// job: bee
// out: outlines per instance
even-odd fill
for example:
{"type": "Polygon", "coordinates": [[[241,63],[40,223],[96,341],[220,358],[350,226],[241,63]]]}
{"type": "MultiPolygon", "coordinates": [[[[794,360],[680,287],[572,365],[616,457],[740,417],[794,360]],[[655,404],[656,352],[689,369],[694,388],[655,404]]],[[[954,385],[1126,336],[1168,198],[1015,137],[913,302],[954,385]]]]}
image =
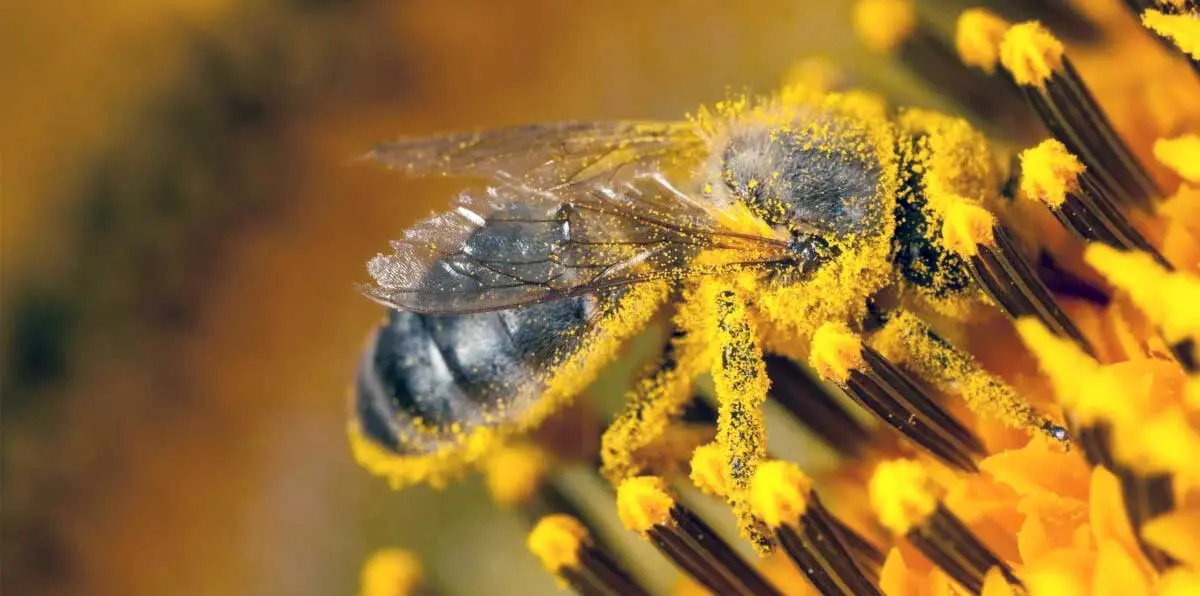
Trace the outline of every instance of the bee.
{"type": "MultiPolygon", "coordinates": [[[[734,98],[679,122],[581,122],[524,126],[384,143],[368,157],[413,176],[449,176],[482,179],[486,184],[463,191],[451,208],[415,225],[367,266],[373,281],[362,292],[390,310],[362,356],[350,432],[359,462],[399,484],[438,482],[471,465],[499,441],[532,427],[580,393],[633,336],[666,311],[674,328],[669,358],[639,383],[602,440],[603,471],[614,480],[644,471],[643,451],[658,441],[694,395],[696,378],[711,374],[718,407],[716,440],[726,455],[725,469],[736,510],[744,510],[737,495],[767,451],[761,410],[769,387],[764,357],[805,362],[930,454],[957,468],[972,468],[981,443],[928,397],[927,379],[918,379],[921,353],[941,360],[924,370],[974,365],[972,359],[922,325],[922,319],[965,320],[996,308],[1011,316],[1038,316],[1066,336],[1079,336],[1026,262],[1021,242],[1004,227],[1001,162],[981,135],[962,119],[924,110],[893,110],[873,94],[787,90],[766,99],[734,98]],[[889,350],[868,341],[886,320],[904,321],[889,350]],[[891,360],[902,357],[907,345],[916,364],[905,369],[891,360]]],[[[1062,432],[1027,404],[1014,401],[993,408],[1024,426],[1062,432]]]]}

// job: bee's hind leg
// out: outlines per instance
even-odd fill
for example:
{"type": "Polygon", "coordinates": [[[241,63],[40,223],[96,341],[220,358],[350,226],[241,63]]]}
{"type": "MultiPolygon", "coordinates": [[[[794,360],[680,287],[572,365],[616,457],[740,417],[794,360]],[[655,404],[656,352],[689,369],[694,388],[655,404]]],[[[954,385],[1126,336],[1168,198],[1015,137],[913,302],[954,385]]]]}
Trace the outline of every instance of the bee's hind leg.
{"type": "Polygon", "coordinates": [[[1066,428],[1040,412],[1015,389],[998,376],[988,371],[968,352],[943,339],[916,315],[901,309],[895,309],[882,314],[882,326],[871,336],[870,343],[883,357],[906,367],[943,393],[960,395],[969,409],[979,417],[999,422],[1006,426],[1042,433],[1055,441],[1067,442],[1066,428]]]}

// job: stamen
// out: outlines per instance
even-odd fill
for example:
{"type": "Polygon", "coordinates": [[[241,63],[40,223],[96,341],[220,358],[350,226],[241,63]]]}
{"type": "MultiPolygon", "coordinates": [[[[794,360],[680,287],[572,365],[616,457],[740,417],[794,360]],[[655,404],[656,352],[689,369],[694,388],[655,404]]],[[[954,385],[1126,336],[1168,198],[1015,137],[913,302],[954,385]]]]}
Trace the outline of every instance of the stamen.
{"type": "Polygon", "coordinates": [[[1031,105],[1054,136],[1083,161],[1096,176],[1096,192],[1101,193],[1113,204],[1124,206],[1131,205],[1151,209],[1154,199],[1163,195],[1144,168],[1136,159],[1112,126],[1066,55],[1062,43],[1036,21],[1015,25],[1007,31],[1000,49],[1001,63],[1021,88],[1031,105]]]}
{"type": "Polygon", "coordinates": [[[483,463],[483,472],[485,484],[493,500],[502,507],[508,507],[527,502],[534,496],[542,484],[549,465],[548,455],[540,448],[531,444],[514,444],[502,447],[493,452],[483,463]]]}
{"type": "Polygon", "coordinates": [[[547,570],[584,596],[619,596],[630,595],[639,596],[648,594],[606,551],[592,542],[589,532],[578,520],[566,515],[549,515],[539,520],[528,536],[527,545],[547,570]]]}
{"type": "Polygon", "coordinates": [[[666,492],[662,480],[656,477],[643,476],[628,479],[621,483],[617,492],[618,515],[625,526],[646,538],[681,569],[706,588],[717,594],[758,595],[779,594],[758,572],[743,559],[692,511],[679,503],[666,492]]]}
{"type": "Polygon", "coordinates": [[[881,594],[876,586],[878,563],[871,562],[882,558],[876,549],[873,556],[863,561],[852,555],[851,542],[858,546],[870,544],[836,520],[823,506],[812,489],[812,482],[797,466],[784,462],[774,461],[761,464],[752,483],[750,499],[754,510],[776,533],[776,537],[787,553],[817,590],[826,595],[857,594],[881,594]],[[854,539],[845,539],[850,534],[854,534],[854,539]]]}
{"type": "Polygon", "coordinates": [[[1161,38],[1173,42],[1173,47],[1185,56],[1196,70],[1200,73],[1200,15],[1193,13],[1172,14],[1161,10],[1147,10],[1141,13],[1142,24],[1161,38]]]}
{"type": "Polygon", "coordinates": [[[375,551],[363,566],[360,581],[360,596],[432,596],[434,593],[430,587],[423,584],[421,564],[413,554],[401,549],[388,548],[375,551]]]}
{"type": "Polygon", "coordinates": [[[1178,564],[1174,558],[1145,540],[1141,535],[1141,529],[1152,519],[1171,512],[1175,509],[1175,502],[1172,475],[1165,473],[1143,473],[1130,466],[1117,464],[1113,470],[1120,482],[1128,517],[1142,551],[1154,567],[1161,571],[1178,564]]]}
{"type": "Polygon", "coordinates": [[[1059,335],[1072,339],[1090,353],[1094,352],[1088,341],[1059,306],[1032,266],[1021,254],[1007,229],[998,223],[993,215],[985,209],[960,200],[946,202],[942,233],[945,246],[967,260],[972,277],[989,297],[1012,318],[1027,316],[1036,317],[1059,335]]]}
{"type": "Polygon", "coordinates": [[[939,496],[940,490],[933,482],[924,468],[916,461],[892,460],[880,464],[871,479],[869,487],[870,501],[881,523],[898,536],[903,536],[924,555],[950,577],[974,593],[980,593],[987,573],[994,568],[998,568],[1010,585],[1017,586],[1021,585],[1009,567],[993,553],[967,528],[963,522],[943,505],[939,496]]]}
{"type": "Polygon", "coordinates": [[[1160,264],[1169,268],[1169,263],[1140,233],[1098,187],[1098,182],[1093,174],[1057,140],[1047,140],[1021,154],[1021,175],[1020,189],[1025,197],[1044,203],[1064,226],[1082,240],[1099,242],[1125,250],[1141,250],[1153,255],[1160,264]]]}
{"type": "Polygon", "coordinates": [[[983,452],[982,445],[976,437],[945,411],[899,369],[849,331],[845,326],[830,323],[823,326],[814,334],[810,357],[813,368],[825,379],[839,385],[854,399],[889,425],[947,464],[960,470],[973,471],[977,470],[973,456],[983,452]]]}
{"type": "Polygon", "coordinates": [[[1200,135],[1194,134],[1187,134],[1173,139],[1160,139],[1156,141],[1153,147],[1155,158],[1175,171],[1185,180],[1195,183],[1200,183],[1200,135]]]}
{"type": "Polygon", "coordinates": [[[767,376],[771,381],[769,397],[790,412],[798,420],[844,456],[851,457],[860,456],[871,440],[869,431],[812,377],[791,359],[779,356],[765,356],[767,376]]]}
{"type": "Polygon", "coordinates": [[[959,58],[965,65],[977,68],[988,74],[994,74],[1000,61],[1000,46],[1006,33],[1011,25],[999,16],[985,9],[974,8],[963,11],[959,16],[956,25],[956,48],[959,58]]]}
{"type": "Polygon", "coordinates": [[[927,20],[920,18],[910,0],[860,0],[855,4],[854,23],[856,32],[871,51],[892,54],[933,89],[945,94],[953,101],[966,108],[983,122],[1005,121],[1005,134],[1023,128],[1026,123],[1012,124],[1025,116],[1025,110],[1019,107],[1019,99],[1008,86],[984,73],[970,67],[959,60],[953,47],[927,20]]]}

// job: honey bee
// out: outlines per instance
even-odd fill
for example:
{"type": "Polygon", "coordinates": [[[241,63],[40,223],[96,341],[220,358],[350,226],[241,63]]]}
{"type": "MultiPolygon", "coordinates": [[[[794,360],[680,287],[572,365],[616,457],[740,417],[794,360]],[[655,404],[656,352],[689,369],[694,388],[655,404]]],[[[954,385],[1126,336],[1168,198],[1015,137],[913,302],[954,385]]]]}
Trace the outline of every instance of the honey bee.
{"type": "MultiPolygon", "coordinates": [[[[441,481],[484,455],[494,442],[531,427],[576,396],[633,336],[665,310],[675,328],[670,359],[637,386],[603,440],[604,472],[614,479],[640,472],[639,451],[652,445],[693,396],[695,378],[711,374],[718,404],[717,441],[725,449],[730,486],[743,486],[766,451],[761,409],[768,387],[764,356],[804,361],[929,453],[958,468],[971,468],[981,444],[968,430],[930,403],[925,383],[891,360],[897,352],[868,342],[880,321],[933,319],[963,320],[995,307],[1012,316],[1035,315],[1065,336],[1080,337],[1028,265],[1020,242],[1004,227],[1003,169],[982,135],[961,119],[923,110],[893,110],[870,93],[820,93],[791,88],[767,99],[734,98],[680,122],[584,122],[536,125],[384,143],[368,157],[410,175],[481,178],[487,185],[464,191],[449,210],[418,223],[367,266],[373,280],[362,292],[390,310],[360,362],[351,432],[360,463],[400,484],[441,481]]],[[[995,406],[1027,427],[1063,432],[1023,402],[995,406]]],[[[928,330],[896,336],[930,342],[946,362],[974,362],[928,330]]]]}

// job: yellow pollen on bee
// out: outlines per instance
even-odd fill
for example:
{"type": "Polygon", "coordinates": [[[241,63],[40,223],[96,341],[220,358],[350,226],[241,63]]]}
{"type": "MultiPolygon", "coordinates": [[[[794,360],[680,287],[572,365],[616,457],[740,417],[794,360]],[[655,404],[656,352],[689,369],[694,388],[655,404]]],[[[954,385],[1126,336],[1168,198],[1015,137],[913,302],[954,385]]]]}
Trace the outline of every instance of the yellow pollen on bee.
{"type": "Polygon", "coordinates": [[[1021,170],[1020,191],[1028,198],[1039,201],[1053,208],[1061,206],[1069,194],[1079,193],[1080,188],[1078,177],[1085,171],[1085,167],[1076,156],[1070,153],[1062,143],[1053,139],[1049,139],[1032,148],[1021,153],[1021,170]]]}
{"type": "Polygon", "coordinates": [[[858,0],[853,9],[853,26],[858,36],[871,51],[882,53],[890,51],[910,36],[916,27],[916,14],[911,0],[858,0]]]}
{"type": "Polygon", "coordinates": [[[980,69],[990,74],[994,72],[1000,60],[1000,46],[1006,33],[1011,25],[999,16],[985,9],[972,8],[964,11],[959,15],[956,26],[955,41],[956,50],[963,63],[980,69]]]}
{"type": "Polygon", "coordinates": [[[670,511],[675,505],[675,501],[666,491],[662,479],[651,476],[640,476],[624,480],[617,488],[617,511],[622,524],[630,530],[644,534],[650,531],[653,527],[664,525],[670,521],[670,511]]]}
{"type": "Polygon", "coordinates": [[[810,365],[822,378],[840,383],[846,382],[852,371],[861,370],[866,366],[862,353],[862,341],[843,324],[827,323],[818,328],[813,336],[810,357],[810,365]]]}
{"type": "Polygon", "coordinates": [[[1194,60],[1200,60],[1200,17],[1190,13],[1170,15],[1157,10],[1147,10],[1142,15],[1143,25],[1162,36],[1172,40],[1180,49],[1194,60]]]}
{"type": "Polygon", "coordinates": [[[1188,134],[1172,139],[1158,139],[1153,146],[1153,151],[1156,158],[1179,174],[1184,179],[1194,183],[1200,183],[1200,134],[1188,134]]]}
{"type": "Polygon", "coordinates": [[[897,535],[905,535],[915,527],[924,523],[937,509],[940,490],[920,463],[909,460],[889,460],[878,465],[869,483],[869,500],[881,524],[897,535]]]}
{"type": "Polygon", "coordinates": [[[578,569],[580,565],[580,551],[589,538],[586,528],[576,519],[567,515],[555,514],[542,517],[527,536],[527,547],[539,560],[548,572],[557,573],[563,569],[578,569]]]}
{"type": "Polygon", "coordinates": [[[728,495],[729,487],[724,474],[724,452],[719,444],[710,443],[698,447],[694,452],[690,462],[690,478],[695,486],[703,493],[719,497],[724,497],[728,495]]]}
{"type": "Polygon", "coordinates": [[[1013,26],[1006,33],[1000,48],[1000,61],[1018,84],[1043,88],[1045,84],[1062,66],[1064,46],[1050,31],[1036,21],[1030,21],[1013,26]]]}
{"type": "Polygon", "coordinates": [[[994,245],[994,227],[997,219],[986,209],[964,202],[953,202],[948,205],[943,215],[942,238],[946,248],[964,257],[975,256],[978,252],[978,245],[994,245]]]}
{"type": "Polygon", "coordinates": [[[812,482],[798,466],[789,462],[773,461],[761,464],[752,481],[749,495],[752,511],[770,527],[774,528],[786,524],[796,524],[806,511],[812,489],[812,482]]]}
{"type": "Polygon", "coordinates": [[[1133,303],[1152,321],[1159,325],[1167,341],[1173,343],[1200,336],[1200,309],[1195,306],[1200,303],[1200,278],[1185,272],[1168,272],[1148,254],[1137,252],[1122,252],[1104,245],[1093,243],[1086,250],[1084,256],[1086,262],[1100,273],[1107,281],[1128,294],[1133,303]]]}
{"type": "Polygon", "coordinates": [[[421,580],[422,571],[420,563],[412,553],[399,549],[388,548],[375,551],[363,566],[360,580],[361,584],[359,596],[407,596],[414,592],[421,580]]]}

